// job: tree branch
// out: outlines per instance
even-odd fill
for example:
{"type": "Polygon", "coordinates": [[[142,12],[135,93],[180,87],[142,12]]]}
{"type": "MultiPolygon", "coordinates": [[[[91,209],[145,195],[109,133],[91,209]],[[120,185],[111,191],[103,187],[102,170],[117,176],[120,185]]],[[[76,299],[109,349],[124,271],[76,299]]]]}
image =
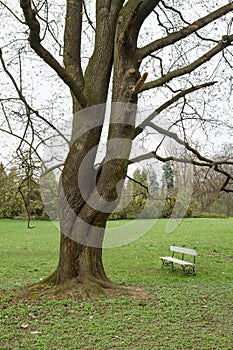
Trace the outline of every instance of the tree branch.
{"type": "Polygon", "coordinates": [[[25,22],[24,22],[17,16],[13,10],[2,1],[0,1],[0,4],[6,8],[11,14],[13,16],[22,24],[25,24],[25,22]]]}
{"type": "Polygon", "coordinates": [[[16,91],[19,97],[19,98],[23,103],[26,109],[26,111],[28,115],[32,112],[33,113],[39,118],[42,120],[54,130],[69,144],[69,142],[67,138],[50,122],[47,119],[40,115],[38,111],[33,109],[28,103],[26,99],[22,93],[20,88],[18,86],[16,81],[10,72],[7,68],[5,64],[5,62],[2,55],[2,51],[0,48],[0,60],[4,70],[7,75],[10,79],[13,84],[16,91]]]}
{"type": "Polygon", "coordinates": [[[155,152],[151,152],[144,155],[134,158],[129,161],[129,165],[138,162],[148,159],[155,158],[160,161],[165,163],[168,162],[173,161],[179,163],[190,164],[203,167],[208,167],[209,169],[214,168],[214,171],[219,173],[225,176],[226,180],[222,186],[220,190],[221,191],[226,192],[228,193],[233,192],[233,189],[227,188],[228,183],[229,184],[230,180],[233,180],[233,175],[218,166],[222,164],[222,162],[220,162],[209,160],[209,163],[205,162],[201,162],[194,159],[188,158],[180,158],[172,156],[167,157],[163,157],[159,155],[155,152]]]}
{"type": "MultiPolygon", "coordinates": [[[[168,5],[162,0],[161,0],[161,4],[162,4],[164,8],[176,13],[183,22],[185,24],[190,26],[191,24],[191,23],[185,20],[181,12],[181,11],[178,10],[173,7],[168,5]]],[[[202,40],[208,41],[216,43],[218,42],[217,40],[209,38],[205,38],[196,31],[195,34],[196,36],[202,40]]]]}
{"type": "Polygon", "coordinates": [[[189,88],[182,91],[163,104],[147,117],[141,124],[137,126],[135,130],[135,134],[134,138],[138,136],[151,121],[164,110],[171,106],[172,104],[176,102],[180,99],[188,94],[203,88],[211,86],[215,84],[217,82],[208,82],[210,83],[205,83],[195,86],[189,88]]]}
{"type": "Polygon", "coordinates": [[[212,167],[216,165],[233,165],[233,161],[216,161],[216,162],[206,157],[201,155],[201,153],[197,151],[198,150],[194,148],[186,141],[181,140],[176,133],[170,131],[156,125],[152,123],[149,123],[148,125],[155,130],[164,135],[165,135],[170,138],[177,142],[179,144],[183,146],[194,155],[201,161],[204,162],[208,163],[212,167]]]}
{"type": "Polygon", "coordinates": [[[85,73],[85,95],[92,99],[93,104],[101,104],[106,102],[113,63],[114,42],[117,23],[119,12],[123,5],[124,0],[96,0],[96,23],[95,40],[93,53],[88,63],[85,73]]]}
{"type": "Polygon", "coordinates": [[[30,146],[29,147],[35,154],[40,161],[42,164],[43,162],[37,150],[32,146],[30,142],[26,140],[27,139],[22,140],[22,137],[19,135],[15,133],[11,130],[9,130],[9,131],[2,128],[0,128],[0,131],[7,134],[8,135],[10,135],[15,138],[20,140],[20,142],[23,141],[26,145],[30,146]]]}
{"type": "Polygon", "coordinates": [[[85,15],[89,24],[94,31],[96,31],[96,27],[95,29],[93,22],[90,17],[88,13],[86,5],[85,0],[82,0],[84,12],[85,12],[85,15]]]}
{"type": "Polygon", "coordinates": [[[139,185],[146,190],[146,191],[149,196],[149,191],[148,186],[145,185],[133,178],[128,175],[126,175],[126,179],[127,178],[131,181],[139,185]]]}
{"type": "Polygon", "coordinates": [[[30,0],[20,0],[20,5],[23,11],[26,23],[30,30],[29,41],[31,47],[38,55],[40,57],[54,70],[63,81],[70,89],[77,99],[82,107],[84,108],[88,106],[88,101],[84,95],[82,91],[76,82],[72,77],[60,64],[51,54],[50,52],[41,45],[40,34],[40,25],[36,17],[36,12],[32,9],[30,0]]]}
{"type": "Polygon", "coordinates": [[[67,5],[65,25],[64,38],[64,63],[67,71],[77,83],[82,90],[84,86],[84,81],[82,69],[81,64],[81,40],[82,30],[83,4],[83,0],[79,0],[75,1],[67,1],[67,5]]]}
{"type": "Polygon", "coordinates": [[[186,141],[181,140],[176,133],[170,131],[151,123],[148,125],[161,134],[166,136],[172,139],[181,145],[185,147],[185,149],[192,153],[195,158],[187,157],[177,157],[171,156],[167,157],[163,157],[157,154],[157,151],[153,151],[143,155],[134,158],[129,160],[129,165],[138,162],[148,159],[155,158],[160,161],[164,162],[173,161],[180,163],[187,163],[195,165],[204,167],[213,168],[215,172],[222,174],[226,177],[226,180],[222,186],[221,191],[229,192],[233,192],[233,189],[227,188],[230,180],[233,180],[233,175],[228,171],[224,170],[221,166],[226,165],[233,166],[233,161],[221,160],[217,161],[216,159],[215,161],[203,155],[194,148],[186,141]]]}
{"type": "Polygon", "coordinates": [[[233,10],[233,2],[230,2],[230,3],[222,7],[202,18],[194,22],[188,26],[178,31],[179,32],[172,33],[163,38],[156,40],[153,42],[147,45],[142,48],[138,49],[138,53],[139,57],[141,60],[153,52],[175,43],[200,29],[204,27],[208,24],[210,23],[233,10]]]}
{"type": "Polygon", "coordinates": [[[135,14],[135,29],[137,34],[138,34],[142,24],[143,24],[144,21],[153,10],[158,4],[161,1],[159,0],[142,0],[134,1],[136,0],[131,0],[131,3],[133,3],[135,14]]]}
{"type": "Polygon", "coordinates": [[[140,92],[142,92],[165,84],[175,78],[182,76],[191,72],[208,61],[232,43],[233,39],[233,35],[229,35],[231,36],[223,36],[222,38],[217,45],[193,62],[185,67],[179,68],[166,74],[160,78],[150,82],[144,84],[141,89],[140,92]]]}

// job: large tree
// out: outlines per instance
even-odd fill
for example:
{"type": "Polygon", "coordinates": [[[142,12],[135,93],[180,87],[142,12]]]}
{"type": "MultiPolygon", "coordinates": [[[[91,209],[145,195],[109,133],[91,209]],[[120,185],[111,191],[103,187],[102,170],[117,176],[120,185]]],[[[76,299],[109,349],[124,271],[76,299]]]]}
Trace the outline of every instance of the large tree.
{"type": "MultiPolygon", "coordinates": [[[[115,285],[106,276],[102,260],[102,245],[107,219],[111,212],[116,208],[129,165],[131,164],[130,155],[133,140],[139,137],[147,127],[187,149],[189,153],[189,162],[214,169],[224,175],[222,190],[229,191],[233,173],[224,170],[223,163],[233,166],[232,160],[213,160],[189,143],[186,129],[194,109],[188,102],[187,96],[193,92],[198,100],[197,91],[213,89],[215,72],[204,75],[199,67],[207,68],[211,59],[216,64],[217,57],[223,57],[230,66],[230,49],[233,39],[230,14],[233,9],[233,2],[216,1],[219,5],[210,5],[208,1],[203,3],[203,15],[197,15],[201,6],[198,1],[136,0],[98,0],[90,2],[85,0],[68,0],[58,4],[54,1],[42,1],[20,0],[20,9],[16,8],[8,1],[0,1],[2,11],[9,11],[27,35],[31,50],[55,72],[61,83],[69,87],[73,106],[73,120],[69,151],[65,160],[59,184],[59,209],[61,240],[60,247],[60,257],[57,269],[48,280],[55,285],[67,284],[71,280],[85,291],[111,289],[115,285]],[[180,134],[152,122],[155,117],[173,105],[177,105],[182,101],[179,117],[174,116],[174,124],[180,122],[180,134]],[[104,159],[97,167],[96,162],[97,147],[100,143],[106,114],[105,104],[110,95],[112,103],[108,131],[108,139],[104,159]],[[156,109],[140,123],[136,125],[137,103],[141,95],[147,99],[154,96],[156,109]],[[86,60],[89,49],[85,50],[88,30],[94,32],[92,44],[94,49],[86,60]],[[63,24],[62,18],[53,11],[55,6],[67,5],[63,24]],[[60,43],[55,30],[61,31],[64,26],[64,42],[60,43]],[[153,89],[163,94],[156,100],[156,96],[147,92],[153,89]],[[63,63],[61,62],[58,48],[63,53],[63,63]],[[91,7],[95,3],[95,21],[91,7]],[[214,34],[209,33],[211,28],[214,34]]],[[[38,149],[34,147],[33,140],[27,138],[29,130],[33,133],[38,129],[34,122],[44,123],[59,133],[58,127],[31,105],[22,90],[22,67],[19,63],[19,82],[4,58],[4,49],[0,49],[0,57],[3,69],[12,82],[25,109],[25,122],[27,129],[21,136],[20,147],[24,141],[36,154],[38,149]]],[[[186,158],[162,155],[158,146],[154,151],[134,158],[134,162],[153,157],[162,161],[186,162],[186,158]]],[[[5,105],[6,97],[2,104],[7,132],[13,136],[17,133],[12,127],[5,105]]],[[[18,51],[18,56],[24,54],[32,55],[24,45],[24,52],[18,51]]],[[[19,30],[16,25],[8,30],[13,35],[19,30]]],[[[42,143],[43,136],[37,130],[37,137],[42,143]]]]}

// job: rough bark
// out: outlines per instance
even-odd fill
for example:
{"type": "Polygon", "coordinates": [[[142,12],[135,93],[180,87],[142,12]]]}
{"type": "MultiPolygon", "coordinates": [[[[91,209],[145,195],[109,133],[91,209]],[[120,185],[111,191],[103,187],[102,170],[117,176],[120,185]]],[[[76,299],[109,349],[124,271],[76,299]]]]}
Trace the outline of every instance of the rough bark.
{"type": "MultiPolygon", "coordinates": [[[[86,191],[87,195],[93,196],[92,192],[96,185],[95,180],[96,172],[94,168],[95,151],[90,159],[86,169],[83,169],[83,174],[80,174],[80,166],[84,158],[88,152],[98,145],[101,135],[104,118],[105,108],[97,108],[97,113],[94,108],[91,113],[91,120],[86,132],[86,118],[80,120],[80,104],[74,95],[73,100],[74,106],[73,129],[71,145],[70,151],[66,160],[61,180],[60,207],[61,236],[60,257],[58,268],[56,274],[56,283],[61,284],[66,282],[72,278],[76,278],[78,283],[86,283],[91,281],[109,287],[110,283],[105,274],[102,261],[102,244],[107,218],[109,214],[102,213],[102,211],[91,208],[82,197],[78,183],[78,179],[82,181],[86,191]],[[98,119],[97,126],[92,125],[92,120],[98,119]]],[[[90,105],[96,105],[106,102],[113,61],[113,55],[115,31],[119,11],[124,1],[97,1],[96,8],[97,21],[96,26],[96,31],[95,46],[84,77],[84,84],[80,85],[90,105]]],[[[75,67],[78,63],[70,58],[67,68],[75,74],[75,67]]],[[[73,46],[73,36],[66,36],[66,43],[67,49],[73,46]]],[[[105,179],[103,182],[106,191],[106,183],[108,184],[109,192],[112,193],[113,183],[105,179]]],[[[69,22],[68,28],[72,32],[69,22]]],[[[79,82],[78,75],[75,80],[79,82]]],[[[98,186],[101,193],[101,186],[98,186]]],[[[75,21],[73,25],[77,25],[75,21]]],[[[109,200],[111,196],[107,196],[109,200]]],[[[77,53],[73,56],[76,57],[77,53]]]]}

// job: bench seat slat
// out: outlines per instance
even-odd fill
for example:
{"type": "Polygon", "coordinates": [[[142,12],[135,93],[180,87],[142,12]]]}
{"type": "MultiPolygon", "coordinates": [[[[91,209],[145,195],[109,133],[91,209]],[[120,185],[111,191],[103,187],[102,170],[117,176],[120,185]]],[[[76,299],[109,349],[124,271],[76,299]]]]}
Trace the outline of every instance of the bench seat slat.
{"type": "Polygon", "coordinates": [[[171,257],[168,256],[164,257],[159,257],[163,260],[165,260],[173,262],[179,264],[183,266],[195,266],[195,264],[190,262],[185,261],[180,259],[178,259],[171,257]]]}
{"type": "Polygon", "coordinates": [[[170,245],[170,250],[175,252],[182,253],[195,256],[197,255],[197,253],[195,249],[191,249],[183,247],[171,246],[170,245]]]}

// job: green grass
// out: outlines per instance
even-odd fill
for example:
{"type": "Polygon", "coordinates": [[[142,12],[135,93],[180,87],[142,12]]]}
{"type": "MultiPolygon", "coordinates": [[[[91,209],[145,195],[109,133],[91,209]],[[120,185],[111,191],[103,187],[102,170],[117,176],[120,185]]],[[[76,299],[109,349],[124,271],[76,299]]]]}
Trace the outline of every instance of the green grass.
{"type": "MultiPolygon", "coordinates": [[[[197,350],[224,349],[233,349],[233,219],[185,219],[176,231],[170,234],[165,233],[167,220],[159,220],[153,228],[139,240],[129,245],[104,251],[104,261],[107,273],[114,281],[126,285],[145,286],[155,298],[150,300],[131,300],[125,297],[121,297],[115,300],[104,300],[97,302],[83,302],[78,304],[70,300],[54,301],[44,298],[37,302],[31,303],[22,300],[16,304],[10,301],[13,290],[28,284],[37,282],[51,273],[57,264],[59,241],[59,234],[50,222],[34,222],[35,229],[27,230],[25,222],[0,220],[1,265],[0,274],[1,288],[6,291],[2,303],[0,334],[0,350],[37,349],[103,350],[118,349],[122,350],[177,349],[197,350]],[[197,246],[197,276],[184,275],[178,265],[174,272],[167,268],[161,269],[161,262],[158,256],[169,253],[169,245],[174,243],[192,248],[197,246]],[[27,325],[25,329],[20,326],[27,325]]],[[[110,222],[110,226],[123,225],[126,222],[110,222]]]]}

